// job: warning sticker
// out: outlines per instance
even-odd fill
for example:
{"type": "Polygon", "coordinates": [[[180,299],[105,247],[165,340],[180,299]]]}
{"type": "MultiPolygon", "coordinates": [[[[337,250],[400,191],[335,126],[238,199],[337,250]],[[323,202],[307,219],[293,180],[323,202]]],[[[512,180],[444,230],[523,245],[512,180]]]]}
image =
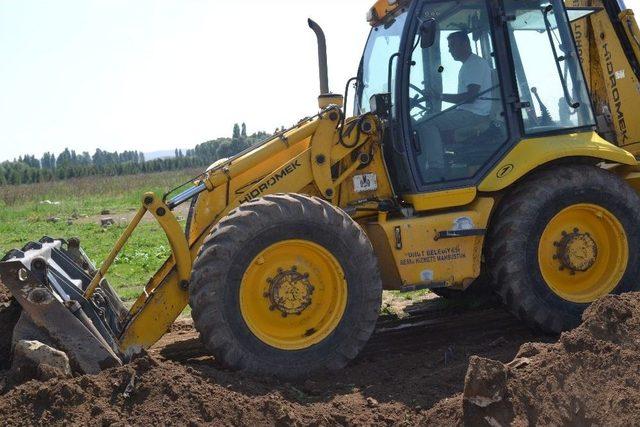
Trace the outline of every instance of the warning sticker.
{"type": "Polygon", "coordinates": [[[368,174],[357,175],[353,177],[354,191],[358,193],[376,190],[378,188],[377,181],[377,175],[374,173],[366,173],[368,174]]]}
{"type": "Polygon", "coordinates": [[[447,262],[449,261],[466,258],[466,254],[461,249],[459,245],[454,247],[435,249],[429,249],[418,251],[408,252],[404,254],[405,257],[399,261],[400,265],[409,265],[429,263],[447,262]]]}

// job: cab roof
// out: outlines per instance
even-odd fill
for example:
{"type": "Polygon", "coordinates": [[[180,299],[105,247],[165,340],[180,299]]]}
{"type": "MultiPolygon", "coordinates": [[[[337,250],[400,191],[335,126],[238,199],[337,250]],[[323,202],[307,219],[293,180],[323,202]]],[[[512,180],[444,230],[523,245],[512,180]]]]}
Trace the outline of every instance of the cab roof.
{"type": "Polygon", "coordinates": [[[385,20],[385,18],[400,8],[410,3],[411,0],[377,0],[376,2],[367,13],[367,20],[372,26],[376,26],[385,20]]]}

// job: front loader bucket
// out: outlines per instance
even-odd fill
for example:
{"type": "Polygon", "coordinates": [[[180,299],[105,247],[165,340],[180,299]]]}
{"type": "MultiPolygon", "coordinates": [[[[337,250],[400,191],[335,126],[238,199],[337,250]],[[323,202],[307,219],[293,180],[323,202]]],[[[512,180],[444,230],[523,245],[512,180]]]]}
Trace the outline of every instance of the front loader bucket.
{"type": "Polygon", "coordinates": [[[96,373],[104,369],[121,365],[122,361],[119,351],[117,338],[126,319],[127,312],[120,300],[104,279],[90,301],[84,297],[84,292],[96,270],[80,248],[78,239],[67,241],[44,238],[37,242],[30,243],[21,250],[10,251],[0,262],[0,284],[6,287],[22,308],[22,313],[13,333],[13,343],[23,339],[40,341],[65,352],[69,358],[73,370],[78,373],[96,373]]]}

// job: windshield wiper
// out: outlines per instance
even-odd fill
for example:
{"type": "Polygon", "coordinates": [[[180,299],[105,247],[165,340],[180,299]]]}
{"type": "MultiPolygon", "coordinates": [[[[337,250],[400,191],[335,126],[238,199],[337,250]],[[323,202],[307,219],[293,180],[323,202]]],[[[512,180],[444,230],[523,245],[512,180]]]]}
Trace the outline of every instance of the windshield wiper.
{"type": "Polygon", "coordinates": [[[567,83],[562,71],[561,67],[560,62],[566,60],[565,56],[560,57],[557,52],[553,37],[551,25],[548,17],[548,13],[552,11],[554,6],[549,5],[544,8],[543,13],[543,17],[547,33],[554,57],[559,77],[561,81],[564,94],[565,101],[571,108],[576,109],[582,105],[578,102],[572,102],[567,83]]]}

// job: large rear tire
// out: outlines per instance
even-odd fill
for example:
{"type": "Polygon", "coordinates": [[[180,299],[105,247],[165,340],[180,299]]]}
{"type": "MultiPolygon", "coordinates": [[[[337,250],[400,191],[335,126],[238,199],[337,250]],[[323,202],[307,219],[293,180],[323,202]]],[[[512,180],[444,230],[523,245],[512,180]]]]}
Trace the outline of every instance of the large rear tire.
{"type": "Polygon", "coordinates": [[[241,205],[216,225],[205,241],[194,264],[190,290],[190,301],[194,323],[206,348],[226,366],[256,373],[291,378],[304,376],[318,371],[341,368],[357,355],[372,334],[380,308],[382,289],[377,262],[371,244],[362,229],[347,214],[321,199],[295,194],[267,196],[241,205]]]}
{"type": "Polygon", "coordinates": [[[532,326],[547,332],[557,333],[577,326],[586,307],[601,296],[611,293],[617,294],[640,289],[640,265],[638,246],[640,242],[640,198],[622,179],[610,172],[588,165],[559,166],[539,172],[520,184],[514,191],[503,199],[493,218],[487,245],[488,272],[492,277],[492,284],[506,306],[516,315],[532,326]]]}

